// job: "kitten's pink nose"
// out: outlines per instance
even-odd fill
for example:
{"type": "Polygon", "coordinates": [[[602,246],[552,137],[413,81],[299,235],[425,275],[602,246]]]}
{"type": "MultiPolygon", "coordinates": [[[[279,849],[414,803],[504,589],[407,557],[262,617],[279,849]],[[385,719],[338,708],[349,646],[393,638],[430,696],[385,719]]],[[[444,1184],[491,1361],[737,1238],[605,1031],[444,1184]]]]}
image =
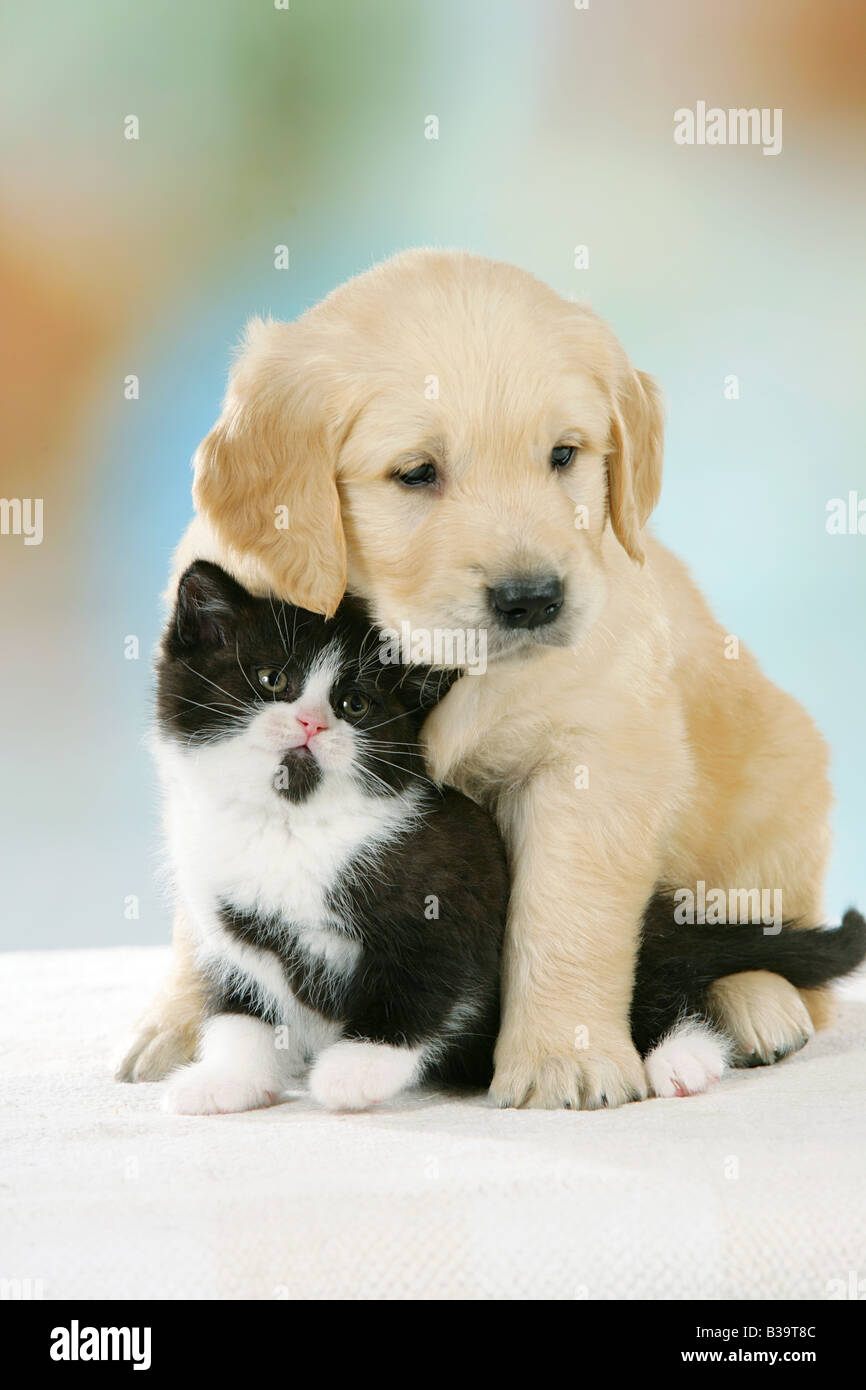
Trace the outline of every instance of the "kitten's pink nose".
{"type": "Polygon", "coordinates": [[[298,722],[303,728],[305,735],[305,743],[308,745],[315,736],[327,728],[327,724],[320,716],[313,714],[308,714],[302,715],[300,714],[296,716],[298,722]]]}

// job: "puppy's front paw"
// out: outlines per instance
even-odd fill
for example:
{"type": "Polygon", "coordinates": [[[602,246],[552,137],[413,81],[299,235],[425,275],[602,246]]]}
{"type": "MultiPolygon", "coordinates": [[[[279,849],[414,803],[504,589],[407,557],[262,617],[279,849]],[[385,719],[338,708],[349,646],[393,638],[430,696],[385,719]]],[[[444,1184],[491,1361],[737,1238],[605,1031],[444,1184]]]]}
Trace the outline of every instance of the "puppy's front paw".
{"type": "Polygon", "coordinates": [[[310,1075],[310,1091],[316,1101],[329,1110],[361,1110],[392,1097],[415,1080],[419,1072],[419,1050],[361,1041],[345,1040],[325,1049],[315,1063],[310,1075]]]}
{"type": "Polygon", "coordinates": [[[642,1061],[628,1038],[610,1039],[607,1045],[567,1051],[534,1047],[523,1051],[500,1041],[496,1050],[496,1068],[490,1094],[501,1107],[561,1108],[584,1109],[613,1108],[630,1101],[647,1098],[647,1085],[642,1061]]]}
{"type": "Polygon", "coordinates": [[[781,976],[765,971],[752,971],[725,977],[715,982],[709,996],[712,1009],[725,1032],[731,1034],[735,1047],[731,1065],[739,1067],[767,1065],[780,1060],[803,1047],[815,1030],[808,1010],[797,989],[781,976]]]}
{"type": "Polygon", "coordinates": [[[266,1088],[266,1084],[253,1077],[216,1069],[204,1063],[198,1063],[180,1070],[171,1078],[163,1098],[162,1109],[168,1113],[194,1115],[235,1113],[260,1108],[274,1104],[278,1097],[278,1091],[266,1088]]]}

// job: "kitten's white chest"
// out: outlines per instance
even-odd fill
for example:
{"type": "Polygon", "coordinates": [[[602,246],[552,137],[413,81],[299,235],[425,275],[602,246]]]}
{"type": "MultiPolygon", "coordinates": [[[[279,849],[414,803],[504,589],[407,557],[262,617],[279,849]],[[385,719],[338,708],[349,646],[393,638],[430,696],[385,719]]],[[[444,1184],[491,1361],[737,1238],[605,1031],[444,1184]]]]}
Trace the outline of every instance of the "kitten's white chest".
{"type": "Polygon", "coordinates": [[[189,754],[160,739],[156,754],[167,793],[167,831],[174,868],[186,887],[245,909],[281,916],[306,927],[323,927],[333,919],[327,898],[352,858],[387,841],[411,818],[411,808],[400,798],[393,807],[361,790],[348,778],[328,777],[301,805],[295,805],[272,789],[272,770],[253,757],[240,740],[233,740],[189,754]]]}
{"type": "Polygon", "coordinates": [[[263,809],[227,789],[216,803],[193,784],[179,800],[174,798],[169,812],[172,855],[183,892],[217,903],[221,900],[242,909],[280,917],[299,924],[321,925],[327,916],[327,894],[348,854],[339,855],[312,845],[303,828],[292,826],[280,807],[263,809]]]}
{"type": "Polygon", "coordinates": [[[227,978],[237,974],[252,983],[273,1014],[292,1021],[295,1029],[308,1035],[324,1025],[294,1000],[275,953],[239,942],[221,921],[220,906],[226,904],[278,920],[297,943],[343,977],[355,967],[361,947],[351,936],[351,926],[335,913],[332,893],[355,856],[371,857],[415,818],[415,797],[394,798],[393,803],[368,795],[348,777],[329,777],[299,806],[274,792],[271,769],[252,753],[246,739],[236,738],[190,752],[162,738],[156,741],[156,755],[166,793],[166,831],[177,889],[196,936],[199,951],[209,968],[227,978]]]}

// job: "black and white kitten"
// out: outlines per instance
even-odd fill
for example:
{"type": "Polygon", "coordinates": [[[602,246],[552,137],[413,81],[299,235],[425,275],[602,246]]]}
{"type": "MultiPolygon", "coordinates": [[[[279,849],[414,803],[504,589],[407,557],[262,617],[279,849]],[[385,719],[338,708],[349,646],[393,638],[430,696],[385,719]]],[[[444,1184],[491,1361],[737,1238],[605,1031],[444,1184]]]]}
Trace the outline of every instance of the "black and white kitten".
{"type": "MultiPolygon", "coordinates": [[[[331,621],[272,599],[255,598],[216,565],[199,561],[185,572],[158,660],[156,751],[167,795],[167,832],[177,891],[193,931],[210,992],[197,1062],[173,1074],[165,1107],[180,1114],[237,1111],[269,1104],[306,1071],[313,1096],[328,1108],[357,1109],[389,1098],[420,1079],[485,1087],[490,1083],[498,1021],[499,963],[509,892],[505,852],[494,822],[484,810],[454,790],[437,788],[427,777],[419,736],[423,720],[456,675],[381,663],[377,633],[360,604],[347,598],[331,621]]],[[[743,970],[771,969],[802,987],[816,987],[856,966],[866,951],[866,922],[851,912],[838,932],[789,930],[766,937],[760,926],[688,927],[674,924],[671,899],[659,894],[648,905],[635,979],[631,1028],[655,1095],[683,1095],[705,1090],[730,1061],[731,1047],[706,1010],[707,990],[717,977],[743,970]]]]}
{"type": "Polygon", "coordinates": [[[486,1086],[498,1023],[498,961],[508,897],[507,859],[488,814],[454,790],[438,788],[429,780],[418,738],[423,718],[455,676],[380,662],[378,636],[359,604],[346,599],[333,620],[251,595],[215,565],[199,561],[184,574],[158,661],[156,750],[167,795],[167,833],[177,890],[197,938],[199,959],[209,982],[208,1014],[196,1063],[173,1076],[165,1107],[185,1114],[241,1110],[268,1104],[309,1067],[311,1093],[329,1108],[359,1108],[392,1095],[421,1078],[486,1086]]]}

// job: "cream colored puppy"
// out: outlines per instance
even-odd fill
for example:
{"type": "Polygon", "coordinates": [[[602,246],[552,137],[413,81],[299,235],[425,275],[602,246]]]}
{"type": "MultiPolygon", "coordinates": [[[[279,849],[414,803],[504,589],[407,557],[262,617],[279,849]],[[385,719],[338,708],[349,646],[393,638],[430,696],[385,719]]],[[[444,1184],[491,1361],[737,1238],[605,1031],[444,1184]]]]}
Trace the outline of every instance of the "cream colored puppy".
{"type": "MultiPolygon", "coordinates": [[[[460,253],[424,251],[403,254],[344,285],[295,323],[253,322],[230,382],[222,415],[196,456],[197,518],[179,549],[177,571],[198,555],[216,559],[248,585],[330,615],[347,586],[368,600],[378,623],[421,630],[487,629],[489,669],[457,683],[425,725],[434,773],[492,807],[510,850],[513,890],[503,976],[503,1017],[492,1093],[504,1105],[609,1107],[646,1094],[645,1073],[628,1031],[632,973],[643,907],[656,887],[782,890],[785,917],[821,923],[829,801],[824,743],[805,711],[768,681],[742,646],[736,658],[684,567],[643,531],[662,485],[663,412],[653,380],[633,368],[607,325],[516,268],[460,253]]],[[[794,987],[763,971],[731,977],[716,986],[716,1008],[734,1034],[741,1060],[766,1062],[806,1041],[813,1021],[794,987]]],[[[176,975],[120,1069],[127,1078],[157,1077],[193,1049],[200,1004],[180,919],[176,975]]],[[[822,1000],[809,1000],[816,1023],[822,1000]]]]}

